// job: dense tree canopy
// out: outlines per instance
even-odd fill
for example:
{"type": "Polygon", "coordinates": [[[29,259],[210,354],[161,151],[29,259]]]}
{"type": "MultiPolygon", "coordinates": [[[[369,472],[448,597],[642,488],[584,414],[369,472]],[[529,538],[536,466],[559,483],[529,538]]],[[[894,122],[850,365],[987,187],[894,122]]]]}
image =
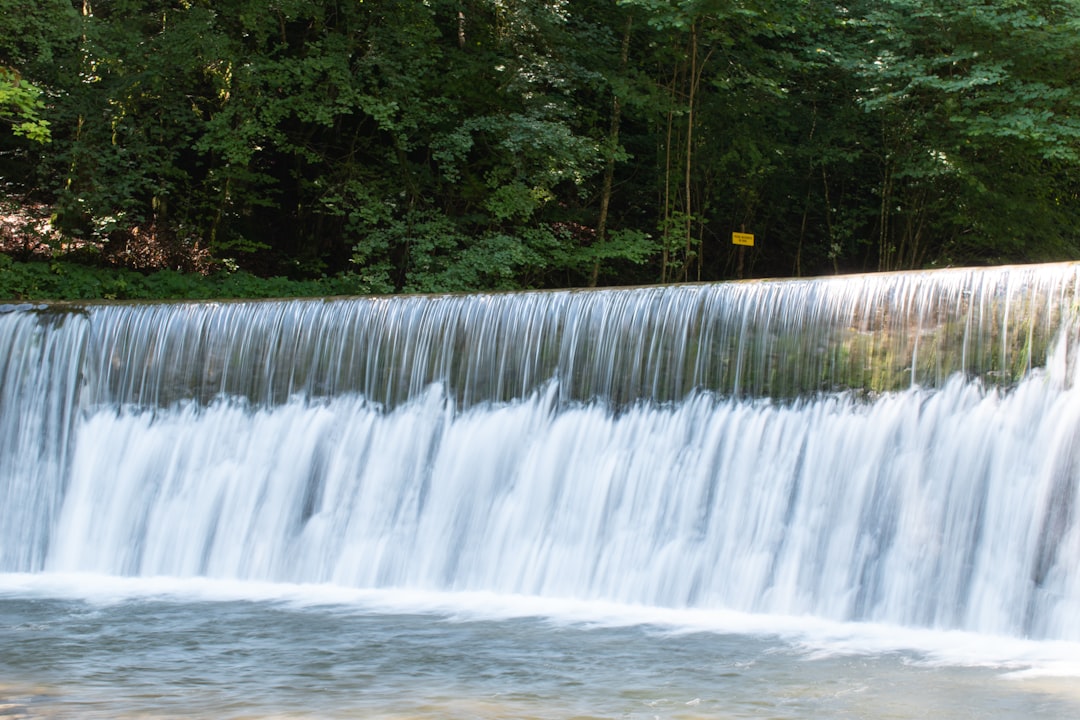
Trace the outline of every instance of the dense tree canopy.
{"type": "Polygon", "coordinates": [[[302,279],[340,275],[358,292],[433,291],[675,281],[1080,257],[1080,0],[856,0],[844,4],[805,0],[38,0],[0,0],[0,188],[9,202],[46,204],[61,234],[46,237],[50,253],[147,270],[227,268],[302,279]],[[731,245],[733,230],[756,234],[752,249],[731,245]]]}

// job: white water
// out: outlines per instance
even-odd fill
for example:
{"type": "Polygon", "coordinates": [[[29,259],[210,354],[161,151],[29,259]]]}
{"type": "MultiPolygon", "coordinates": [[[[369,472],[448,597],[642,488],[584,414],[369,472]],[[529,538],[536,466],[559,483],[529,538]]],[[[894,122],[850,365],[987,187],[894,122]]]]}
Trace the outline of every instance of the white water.
{"type": "Polygon", "coordinates": [[[1076,266],[1050,266],[796,282],[522,295],[221,305],[97,306],[65,314],[21,309],[0,315],[0,336],[8,349],[2,408],[0,571],[313,583],[356,589],[486,593],[704,612],[743,612],[1080,643],[1080,521],[1074,508],[1080,469],[1080,391],[1074,375],[1076,266]],[[907,388],[863,392],[862,381],[900,374],[907,388]]]}
{"type": "Polygon", "coordinates": [[[986,392],[960,378],[934,393],[915,389],[862,404],[844,395],[791,405],[697,397],[673,407],[635,406],[617,415],[598,405],[553,409],[554,390],[517,402],[456,412],[438,389],[387,414],[352,396],[313,404],[301,400],[258,410],[228,402],[163,410],[99,411],[80,421],[69,484],[45,565],[46,570],[141,576],[191,576],[334,584],[348,587],[484,591],[680,608],[719,608],[1080,641],[1080,529],[1070,507],[1077,477],[1080,390],[1062,390],[1060,379],[1036,374],[1009,393],[986,392]]]}

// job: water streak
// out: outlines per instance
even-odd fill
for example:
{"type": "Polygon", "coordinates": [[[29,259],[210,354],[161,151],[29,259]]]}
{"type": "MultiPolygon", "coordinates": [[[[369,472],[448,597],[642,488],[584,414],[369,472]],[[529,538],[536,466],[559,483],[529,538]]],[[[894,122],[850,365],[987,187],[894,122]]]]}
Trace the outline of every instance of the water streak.
{"type": "Polygon", "coordinates": [[[1076,382],[1076,265],[792,281],[554,293],[222,304],[101,305],[59,316],[24,307],[0,315],[0,338],[10,350],[1,388],[5,440],[33,447],[3,453],[0,494],[16,512],[0,528],[0,569],[327,583],[349,587],[508,593],[672,607],[775,613],[1080,641],[1080,519],[1074,509],[1080,472],[1080,383],[1076,382]],[[17,412],[37,420],[22,433],[17,412]]]}
{"type": "Polygon", "coordinates": [[[422,394],[433,383],[443,383],[460,407],[522,398],[557,378],[561,400],[602,400],[618,406],[644,399],[658,402],[679,401],[693,391],[707,390],[744,397],[784,398],[844,389],[880,391],[941,384],[957,372],[1009,383],[1043,360],[1059,324],[1061,308],[1071,308],[1077,293],[1077,265],[985,269],[805,280],[510,294],[263,302],[91,306],[94,354],[87,367],[91,403],[165,405],[185,398],[206,402],[220,396],[242,396],[257,404],[283,403],[296,394],[329,397],[351,392],[391,407],[422,394]]]}
{"type": "Polygon", "coordinates": [[[54,313],[40,308],[0,307],[0,506],[4,512],[0,524],[0,569],[20,569],[33,566],[47,551],[51,529],[63,498],[73,427],[80,390],[79,375],[82,367],[88,324],[82,314],[54,313]]]}

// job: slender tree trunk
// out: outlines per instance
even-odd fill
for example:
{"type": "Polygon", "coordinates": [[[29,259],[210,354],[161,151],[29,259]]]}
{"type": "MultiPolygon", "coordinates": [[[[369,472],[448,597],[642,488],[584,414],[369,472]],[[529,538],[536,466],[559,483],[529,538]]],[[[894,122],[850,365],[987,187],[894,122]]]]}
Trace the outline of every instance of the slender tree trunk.
{"type": "MultiPolygon", "coordinates": [[[[740,245],[738,249],[737,258],[737,267],[736,276],[738,280],[742,280],[744,277],[744,267],[746,246],[740,245]]],[[[740,225],[740,232],[745,232],[745,223],[740,225]]]]}
{"type": "MultiPolygon", "coordinates": [[[[77,159],[78,153],[73,152],[71,161],[69,165],[67,178],[65,180],[65,189],[70,189],[73,183],[77,170],[77,159]]],[[[77,118],[76,123],[76,129],[73,143],[77,146],[80,141],[85,121],[84,115],[80,113],[77,118]]],[[[81,9],[81,14],[84,20],[92,16],[92,8],[89,0],[82,0],[81,9]]],[[[86,47],[87,39],[84,24],[83,32],[81,36],[82,62],[87,63],[86,47]]]]}
{"type": "MultiPolygon", "coordinates": [[[[697,240],[697,270],[696,279],[699,283],[702,279],[703,250],[704,244],[704,228],[705,224],[703,222],[699,222],[697,226],[698,233],[697,240]]],[[[703,200],[703,205],[707,202],[708,197],[707,191],[703,200]]]]}
{"type": "Polygon", "coordinates": [[[889,231],[890,207],[892,200],[892,189],[893,181],[890,156],[890,144],[887,131],[883,123],[882,132],[882,146],[884,150],[881,201],[879,211],[879,248],[878,271],[886,271],[892,269],[892,251],[890,247],[891,240],[889,231]]]}
{"type": "Polygon", "coordinates": [[[216,245],[218,232],[223,215],[224,209],[229,200],[230,193],[231,177],[227,176],[214,214],[209,233],[209,249],[214,250],[216,245]]]}
{"type": "MultiPolygon", "coordinates": [[[[618,145],[621,119],[621,101],[618,93],[613,93],[611,117],[609,132],[609,156],[606,164],[601,194],[599,215],[594,243],[599,244],[605,242],[607,223],[612,192],[615,167],[615,151],[618,145]]],[[[624,71],[628,62],[629,47],[633,20],[632,16],[628,16],[626,22],[623,35],[620,56],[620,72],[624,71]]],[[[593,287],[597,285],[600,266],[600,258],[595,258],[588,286],[593,287]]]]}
{"type": "MultiPolygon", "coordinates": [[[[806,181],[807,185],[807,192],[797,245],[794,267],[794,277],[802,277],[801,258],[808,218],[808,214],[812,193],[813,160],[811,159],[806,181]]],[[[806,144],[810,147],[816,131],[817,112],[816,103],[812,105],[812,122],[810,131],[806,144]]]]}
{"type": "Polygon", "coordinates": [[[804,209],[801,221],[794,264],[793,273],[794,277],[802,277],[801,257],[807,225],[809,208],[811,197],[811,189],[809,181],[808,183],[807,194],[804,203],[804,209]]]}
{"type": "MultiPolygon", "coordinates": [[[[692,228],[694,218],[693,189],[692,181],[694,138],[694,127],[696,120],[696,102],[704,70],[712,54],[712,49],[699,61],[698,55],[699,45],[699,26],[695,18],[690,27],[690,58],[686,139],[685,166],[684,170],[685,218],[684,228],[686,257],[683,268],[683,279],[687,282],[690,278],[690,264],[692,256],[696,261],[698,278],[700,278],[701,268],[701,242],[698,243],[698,251],[695,256],[692,228]]],[[[703,218],[699,218],[700,225],[703,218]]],[[[699,236],[700,241],[704,236],[699,236]]]]}
{"type": "Polygon", "coordinates": [[[839,275],[838,260],[839,250],[834,240],[834,230],[832,220],[832,211],[826,171],[824,165],[821,167],[825,207],[825,214],[827,233],[829,244],[829,256],[832,261],[834,273],[839,275]]]}
{"type": "Polygon", "coordinates": [[[921,188],[905,205],[907,209],[905,229],[897,255],[897,269],[914,269],[918,267],[922,253],[921,244],[923,229],[927,214],[926,209],[927,192],[925,188],[921,188]]]}
{"type": "Polygon", "coordinates": [[[691,23],[690,34],[690,79],[688,97],[688,106],[684,182],[685,199],[684,203],[685,219],[685,255],[683,267],[683,280],[687,281],[689,277],[689,266],[692,250],[692,233],[691,229],[692,221],[692,168],[694,113],[698,79],[697,56],[697,25],[696,20],[691,23]]]}
{"type": "Polygon", "coordinates": [[[466,34],[465,30],[466,26],[464,4],[460,4],[457,14],[457,40],[460,49],[464,49],[466,42],[466,34]]]}
{"type": "Polygon", "coordinates": [[[886,160],[882,185],[881,202],[879,213],[879,254],[878,267],[879,271],[886,271],[891,269],[891,251],[889,247],[890,240],[889,227],[889,207],[892,195],[892,175],[888,160],[886,160]]]}
{"type": "Polygon", "coordinates": [[[663,200],[662,242],[662,253],[661,284],[668,281],[668,268],[670,260],[671,199],[672,155],[672,142],[673,136],[675,91],[678,71],[677,67],[673,73],[670,88],[669,98],[671,103],[667,113],[667,123],[665,145],[665,162],[663,200]]]}

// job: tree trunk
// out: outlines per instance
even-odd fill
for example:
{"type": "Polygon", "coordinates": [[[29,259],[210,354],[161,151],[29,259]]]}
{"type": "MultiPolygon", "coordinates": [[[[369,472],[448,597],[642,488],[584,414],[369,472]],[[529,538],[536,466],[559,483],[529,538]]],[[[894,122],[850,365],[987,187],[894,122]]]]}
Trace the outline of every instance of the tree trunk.
{"type": "Polygon", "coordinates": [[[678,68],[673,71],[669,95],[672,106],[668,108],[665,147],[665,162],[663,200],[661,283],[666,283],[668,279],[667,273],[670,260],[671,193],[672,159],[672,146],[674,115],[674,102],[678,68]]]}
{"type": "Polygon", "coordinates": [[[691,23],[690,34],[690,85],[689,83],[684,183],[685,199],[685,225],[684,229],[685,237],[685,255],[683,269],[683,280],[687,281],[689,277],[689,267],[692,250],[692,198],[691,193],[694,110],[698,80],[697,53],[697,21],[691,23]]]}
{"type": "MultiPolygon", "coordinates": [[[[600,203],[599,215],[594,243],[599,244],[604,242],[606,235],[606,229],[612,191],[615,166],[615,152],[618,145],[621,119],[621,101],[618,93],[613,93],[611,121],[609,131],[609,154],[605,168],[600,203]]],[[[629,47],[633,20],[632,16],[628,16],[623,35],[620,56],[620,72],[624,71],[628,62],[629,47]]],[[[595,258],[588,286],[593,287],[597,285],[600,266],[600,258],[595,258]]]]}

